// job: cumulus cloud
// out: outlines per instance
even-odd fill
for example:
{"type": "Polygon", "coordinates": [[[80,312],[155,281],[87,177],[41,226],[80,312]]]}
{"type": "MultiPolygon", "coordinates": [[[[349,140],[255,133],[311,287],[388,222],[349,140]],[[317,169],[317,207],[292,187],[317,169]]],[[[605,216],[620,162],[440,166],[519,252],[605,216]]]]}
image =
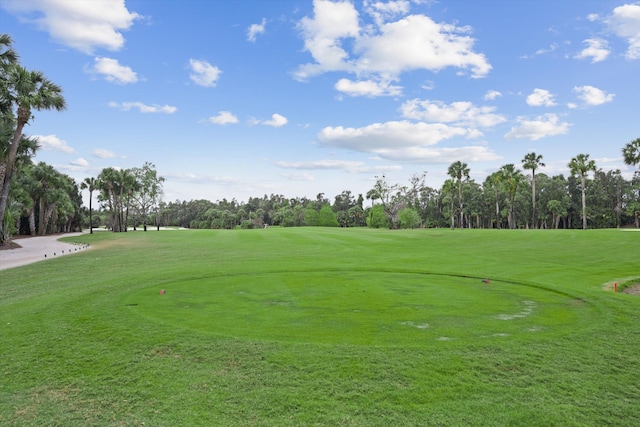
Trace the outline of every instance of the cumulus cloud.
{"type": "Polygon", "coordinates": [[[502,93],[496,90],[488,90],[484,96],[485,101],[486,100],[494,100],[498,98],[503,96],[502,93]]]}
{"type": "Polygon", "coordinates": [[[555,106],[556,104],[554,100],[554,95],[547,90],[536,88],[531,94],[527,96],[526,101],[528,105],[533,106],[544,106],[546,107],[555,106]]]}
{"type": "Polygon", "coordinates": [[[484,106],[480,107],[475,106],[470,102],[454,102],[450,104],[446,104],[440,101],[420,100],[414,99],[406,102],[401,106],[401,110],[404,117],[412,119],[436,123],[452,123],[459,126],[478,127],[486,128],[491,127],[506,121],[504,116],[494,113],[495,107],[484,106]]]}
{"type": "Polygon", "coordinates": [[[602,90],[592,86],[586,85],[584,86],[578,86],[574,87],[573,91],[577,94],[578,98],[583,101],[584,104],[588,106],[595,106],[604,104],[612,101],[616,94],[609,94],[602,90]]]}
{"type": "Polygon", "coordinates": [[[239,122],[238,118],[229,111],[219,111],[218,115],[209,117],[208,121],[212,123],[222,125],[231,124],[235,124],[239,122]]]}
{"type": "Polygon", "coordinates": [[[255,42],[256,40],[257,35],[262,34],[265,32],[266,24],[266,20],[267,19],[263,18],[260,24],[253,24],[248,28],[247,33],[247,40],[251,42],[255,42]]]}
{"type": "Polygon", "coordinates": [[[607,41],[602,39],[597,38],[587,39],[582,42],[589,45],[574,57],[577,59],[591,59],[592,63],[600,62],[606,59],[610,53],[608,43],[607,41]]]}
{"type": "Polygon", "coordinates": [[[254,120],[253,119],[252,124],[260,124],[275,127],[281,127],[287,124],[289,120],[285,117],[279,114],[276,113],[271,116],[271,120],[254,120]]]}
{"type": "Polygon", "coordinates": [[[517,119],[518,125],[512,128],[505,136],[506,139],[526,139],[535,141],[546,137],[559,135],[568,133],[570,124],[566,122],[561,122],[559,118],[556,114],[544,114],[546,115],[536,117],[534,120],[529,120],[523,117],[518,117],[517,119]]]}
{"type": "Polygon", "coordinates": [[[191,70],[190,79],[199,86],[208,87],[215,87],[222,72],[218,67],[212,65],[206,61],[202,60],[190,59],[189,64],[191,70]]]}
{"type": "Polygon", "coordinates": [[[105,80],[110,82],[122,84],[134,83],[138,81],[137,75],[130,67],[124,66],[119,64],[118,60],[104,57],[95,57],[93,67],[87,70],[91,73],[102,75],[105,80]]]}
{"type": "Polygon", "coordinates": [[[366,96],[370,97],[383,96],[397,96],[402,94],[402,87],[393,85],[388,81],[382,81],[368,80],[354,81],[344,78],[338,81],[335,85],[336,90],[350,96],[366,96]]]}
{"type": "Polygon", "coordinates": [[[89,166],[89,162],[85,159],[80,157],[80,158],[77,159],[70,162],[70,165],[83,168],[89,166]]]}
{"type": "Polygon", "coordinates": [[[118,108],[124,111],[128,111],[132,109],[138,109],[142,113],[155,113],[172,114],[177,111],[177,107],[173,106],[165,105],[159,105],[155,104],[149,105],[137,101],[135,102],[122,102],[124,103],[110,102],[108,105],[113,108],[118,108]]]}
{"type": "Polygon", "coordinates": [[[38,29],[48,32],[55,41],[87,54],[92,54],[97,48],[103,48],[113,51],[121,49],[125,40],[121,32],[129,29],[137,19],[142,18],[139,14],[130,11],[126,8],[124,0],[98,1],[72,1],[22,0],[4,0],[3,7],[7,10],[19,16],[25,21],[34,24],[38,29]]]}
{"type": "MultiPolygon", "coordinates": [[[[353,73],[363,82],[397,80],[401,73],[418,69],[424,69],[436,72],[451,67],[469,71],[473,78],[484,77],[490,72],[491,66],[484,55],[474,51],[473,47],[475,40],[469,36],[472,28],[443,23],[439,24],[424,15],[409,15],[395,21],[386,21],[408,12],[408,1],[379,2],[365,1],[365,10],[374,17],[375,25],[361,26],[358,12],[351,2],[335,2],[327,0],[315,0],[313,17],[304,17],[297,26],[304,40],[305,50],[309,52],[316,62],[300,65],[293,76],[301,81],[325,72],[338,71],[353,73]]],[[[375,92],[358,88],[349,94],[362,93],[367,96],[374,96],[375,92]]]]}
{"type": "Polygon", "coordinates": [[[34,138],[37,139],[38,145],[44,150],[60,151],[67,153],[74,153],[76,150],[69,146],[68,146],[66,141],[61,139],[54,135],[33,135],[34,138]]]}
{"type": "Polygon", "coordinates": [[[453,152],[465,161],[494,159],[498,158],[484,146],[471,146],[456,148],[439,148],[434,146],[443,141],[457,137],[473,138],[477,136],[477,132],[463,127],[452,126],[442,123],[415,123],[407,121],[392,121],[383,123],[375,123],[361,128],[325,127],[318,135],[319,145],[337,147],[353,151],[376,154],[380,158],[416,162],[431,162],[450,161],[453,152]]]}
{"type": "Polygon", "coordinates": [[[105,149],[101,148],[97,148],[92,151],[92,155],[98,158],[103,159],[110,159],[118,157],[115,152],[105,149]]]}
{"type": "Polygon", "coordinates": [[[614,9],[611,15],[606,18],[605,22],[611,31],[612,31],[618,36],[626,40],[628,44],[628,47],[625,55],[627,59],[632,60],[640,59],[640,4],[625,4],[614,9]]]}
{"type": "Polygon", "coordinates": [[[403,168],[397,165],[383,166],[371,166],[363,162],[355,161],[331,160],[316,160],[318,161],[296,162],[291,162],[279,161],[275,163],[278,167],[286,169],[305,170],[341,170],[352,173],[369,173],[373,171],[378,171],[376,172],[399,170],[403,168]]]}

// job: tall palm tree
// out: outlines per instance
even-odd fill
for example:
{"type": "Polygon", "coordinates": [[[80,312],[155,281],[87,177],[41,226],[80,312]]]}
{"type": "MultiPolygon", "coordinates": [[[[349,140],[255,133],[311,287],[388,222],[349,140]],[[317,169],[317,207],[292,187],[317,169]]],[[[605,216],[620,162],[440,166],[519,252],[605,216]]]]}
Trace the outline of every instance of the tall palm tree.
{"type": "Polygon", "coordinates": [[[456,161],[449,166],[448,170],[448,174],[457,184],[458,191],[459,213],[460,217],[459,222],[459,227],[461,228],[465,227],[463,222],[464,218],[462,196],[462,182],[463,178],[469,179],[469,174],[470,170],[467,164],[459,161],[456,161]]]}
{"type": "Polygon", "coordinates": [[[572,175],[576,175],[580,176],[581,183],[582,203],[582,217],[583,229],[587,229],[586,203],[585,188],[585,181],[587,174],[591,171],[596,171],[595,160],[589,160],[589,154],[580,154],[570,160],[568,164],[572,175]]]}
{"type": "Polygon", "coordinates": [[[533,228],[537,228],[536,223],[536,186],[535,173],[538,168],[546,166],[542,161],[542,155],[538,155],[534,152],[526,154],[522,161],[523,168],[532,171],[532,178],[531,182],[532,188],[532,221],[531,223],[533,228]]]}
{"type": "Polygon", "coordinates": [[[516,228],[514,212],[515,199],[519,185],[524,181],[524,177],[520,171],[521,170],[516,169],[514,164],[508,164],[501,167],[499,171],[501,182],[504,184],[508,194],[509,213],[508,218],[508,224],[510,229],[516,228]]]}
{"type": "Polygon", "coordinates": [[[622,152],[625,164],[632,166],[633,165],[640,165],[640,138],[638,138],[625,145],[625,146],[622,150],[622,152]]]}
{"type": "Polygon", "coordinates": [[[97,188],[99,183],[97,179],[93,177],[87,177],[82,182],[80,188],[84,190],[84,189],[88,189],[90,195],[89,200],[89,205],[90,227],[90,234],[93,234],[92,209],[92,194],[97,188]]]}
{"type": "Polygon", "coordinates": [[[450,222],[451,230],[454,230],[455,226],[454,202],[455,182],[451,179],[447,179],[443,184],[441,193],[444,197],[445,194],[449,193],[450,203],[450,222]]]}
{"type": "Polygon", "coordinates": [[[488,176],[485,181],[483,185],[485,191],[488,191],[489,189],[493,189],[495,200],[496,228],[501,229],[500,208],[499,203],[500,187],[502,184],[502,177],[499,171],[497,171],[488,176]]]}
{"type": "MultiPolygon", "coordinates": [[[[51,82],[40,71],[30,71],[19,65],[12,65],[7,68],[6,74],[3,70],[3,84],[6,76],[6,88],[2,90],[3,102],[6,96],[10,106],[17,109],[16,120],[16,126],[7,156],[5,176],[0,195],[0,219],[4,216],[8,200],[11,181],[24,126],[32,119],[32,110],[49,110],[54,109],[60,111],[66,108],[66,103],[59,86],[51,82]]],[[[4,240],[4,232],[0,228],[0,240],[4,240]]]]}

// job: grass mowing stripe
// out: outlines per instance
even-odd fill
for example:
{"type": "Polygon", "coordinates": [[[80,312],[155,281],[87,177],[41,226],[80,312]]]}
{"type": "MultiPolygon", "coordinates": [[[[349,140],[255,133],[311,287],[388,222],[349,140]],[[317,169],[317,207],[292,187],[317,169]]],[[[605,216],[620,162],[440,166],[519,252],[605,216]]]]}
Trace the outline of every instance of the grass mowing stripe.
{"type": "Polygon", "coordinates": [[[278,229],[263,230],[139,232],[116,235],[104,233],[82,236],[93,250],[0,273],[0,425],[503,425],[631,425],[640,415],[637,375],[634,370],[640,338],[640,299],[603,290],[603,284],[617,277],[638,277],[639,234],[608,230],[570,231],[446,230],[278,229]],[[205,328],[213,309],[224,313],[225,331],[221,334],[205,328]],[[173,286],[203,308],[190,311],[175,305],[173,286]],[[233,294],[233,286],[243,288],[251,297],[233,294]],[[427,287],[422,284],[427,277],[439,286],[427,287]],[[496,316],[522,316],[503,321],[496,316]],[[169,290],[162,301],[159,289],[169,290]],[[489,285],[477,278],[491,278],[489,285]]]}

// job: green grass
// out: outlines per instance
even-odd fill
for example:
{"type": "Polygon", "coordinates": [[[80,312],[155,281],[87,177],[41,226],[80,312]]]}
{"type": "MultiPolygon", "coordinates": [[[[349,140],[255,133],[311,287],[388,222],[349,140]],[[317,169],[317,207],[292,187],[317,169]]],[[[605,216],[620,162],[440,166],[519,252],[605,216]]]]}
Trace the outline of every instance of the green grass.
{"type": "Polygon", "coordinates": [[[635,425],[640,417],[638,366],[640,359],[640,297],[604,290],[605,283],[640,276],[640,233],[605,230],[574,231],[440,230],[393,231],[360,229],[272,228],[265,230],[135,232],[86,234],[79,239],[92,245],[89,251],[0,272],[0,426],[134,425],[172,426],[213,425],[343,425],[347,426],[450,425],[574,426],[635,425]]]}

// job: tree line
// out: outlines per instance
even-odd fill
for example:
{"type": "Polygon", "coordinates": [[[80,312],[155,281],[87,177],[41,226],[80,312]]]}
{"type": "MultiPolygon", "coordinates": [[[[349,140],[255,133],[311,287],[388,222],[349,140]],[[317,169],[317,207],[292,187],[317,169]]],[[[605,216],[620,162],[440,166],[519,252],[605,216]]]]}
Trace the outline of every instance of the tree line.
{"type": "MultiPolygon", "coordinates": [[[[479,183],[469,177],[470,169],[466,163],[456,161],[448,167],[448,178],[439,189],[426,186],[426,172],[412,177],[406,185],[391,182],[384,176],[377,177],[373,188],[364,195],[345,190],[331,201],[321,192],[313,200],[305,197],[289,198],[275,194],[249,198],[248,202],[239,202],[235,199],[218,201],[201,200],[162,202],[158,205],[158,219],[162,224],[204,229],[258,228],[270,225],[289,227],[298,226],[317,226],[391,228],[441,227],[460,228],[543,228],[550,229],[640,227],[640,171],[636,171],[631,180],[624,179],[620,170],[605,171],[597,167],[588,154],[578,154],[568,164],[571,173],[566,177],[562,174],[551,176],[537,171],[544,166],[543,155],[528,153],[522,158],[522,170],[514,164],[506,164],[479,183]]],[[[640,137],[624,146],[622,150],[625,164],[640,165],[640,137]]]]}

